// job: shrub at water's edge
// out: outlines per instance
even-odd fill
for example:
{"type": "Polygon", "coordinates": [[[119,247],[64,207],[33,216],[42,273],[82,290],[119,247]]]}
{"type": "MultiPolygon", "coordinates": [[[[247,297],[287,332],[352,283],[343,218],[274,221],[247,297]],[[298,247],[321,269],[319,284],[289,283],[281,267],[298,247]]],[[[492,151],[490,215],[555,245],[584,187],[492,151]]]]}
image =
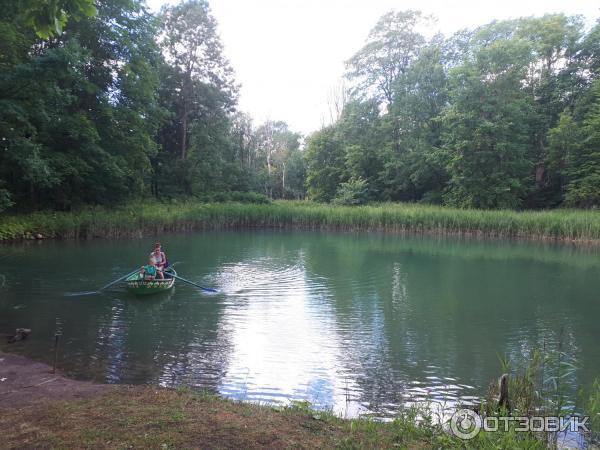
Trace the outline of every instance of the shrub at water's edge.
{"type": "Polygon", "coordinates": [[[519,212],[502,210],[489,211],[451,208],[421,204],[391,203],[355,207],[339,206],[298,201],[277,201],[269,204],[207,203],[184,201],[179,203],[139,202],[115,208],[92,207],[73,212],[37,212],[21,215],[6,215],[0,218],[0,240],[15,240],[34,236],[39,233],[44,237],[59,238],[80,238],[140,236],[171,231],[226,228],[271,228],[358,231],[376,231],[511,238],[550,239],[592,244],[600,243],[600,211],[570,210],[534,211],[519,212]]]}

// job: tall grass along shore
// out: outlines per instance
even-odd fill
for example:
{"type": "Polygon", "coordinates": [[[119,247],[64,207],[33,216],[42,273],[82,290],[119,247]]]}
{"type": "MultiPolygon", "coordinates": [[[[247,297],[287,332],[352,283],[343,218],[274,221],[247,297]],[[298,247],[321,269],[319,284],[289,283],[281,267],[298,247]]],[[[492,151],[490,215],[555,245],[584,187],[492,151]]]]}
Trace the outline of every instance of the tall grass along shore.
{"type": "Polygon", "coordinates": [[[206,203],[187,201],[175,203],[140,202],[114,208],[90,207],[71,212],[37,212],[26,214],[3,215],[0,219],[0,242],[30,238],[61,238],[130,237],[174,231],[185,231],[222,228],[270,228],[351,231],[376,231],[404,233],[568,241],[574,243],[596,245],[600,244],[600,212],[579,210],[525,211],[456,209],[422,204],[391,203],[354,207],[338,206],[299,201],[276,201],[270,204],[206,203]]]}

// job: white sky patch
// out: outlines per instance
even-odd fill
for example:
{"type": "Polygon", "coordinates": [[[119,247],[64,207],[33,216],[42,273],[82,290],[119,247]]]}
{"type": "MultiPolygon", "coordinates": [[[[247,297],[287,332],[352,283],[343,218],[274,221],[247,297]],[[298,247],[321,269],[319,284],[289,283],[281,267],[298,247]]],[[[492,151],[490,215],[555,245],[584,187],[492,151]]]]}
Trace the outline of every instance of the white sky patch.
{"type": "MultiPolygon", "coordinates": [[[[590,26],[600,15],[600,3],[593,0],[507,0],[500,1],[460,0],[253,0],[209,0],[213,14],[217,20],[226,55],[235,71],[237,82],[242,84],[239,109],[249,113],[257,124],[268,119],[286,121],[292,130],[307,134],[320,128],[323,123],[328,123],[329,111],[327,99],[332,88],[339,84],[344,72],[344,62],[362,47],[370,30],[381,16],[390,10],[416,9],[436,16],[438,20],[432,31],[442,31],[446,36],[461,28],[473,28],[495,20],[562,12],[568,15],[580,14],[585,16],[590,26]]],[[[173,0],[146,0],[153,11],[158,11],[161,5],[179,3],[173,0]]]]}

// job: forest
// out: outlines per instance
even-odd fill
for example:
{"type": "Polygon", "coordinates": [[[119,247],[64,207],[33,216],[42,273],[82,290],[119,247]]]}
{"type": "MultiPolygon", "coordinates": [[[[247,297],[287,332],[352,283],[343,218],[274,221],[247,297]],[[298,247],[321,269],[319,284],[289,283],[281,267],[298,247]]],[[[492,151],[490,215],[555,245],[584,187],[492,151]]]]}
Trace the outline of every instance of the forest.
{"type": "MultiPolygon", "coordinates": [[[[238,87],[232,69],[224,55],[215,20],[206,2],[193,0],[170,7],[153,16],[140,0],[106,0],[95,2],[96,8],[87,0],[67,0],[65,6],[89,5],[93,9],[76,17],[64,17],[65,27],[58,31],[43,22],[36,26],[21,2],[2,0],[0,4],[0,32],[4,38],[0,45],[0,208],[69,210],[85,204],[113,204],[144,198],[203,197],[230,192],[260,192],[274,198],[303,198],[305,194],[300,135],[291,131],[284,122],[274,121],[255,126],[250,117],[236,110],[238,87]]],[[[30,2],[33,11],[44,18],[48,11],[37,11],[36,2],[30,2]]]]}
{"type": "Polygon", "coordinates": [[[55,0],[53,11],[36,1],[0,1],[0,211],[71,210],[86,205],[112,205],[152,198],[215,200],[305,199],[347,205],[392,201],[429,203],[465,208],[502,209],[594,208],[600,205],[600,21],[591,27],[582,17],[558,14],[499,21],[453,34],[428,36],[426,30],[435,28],[435,19],[417,11],[388,12],[376,23],[362,47],[346,63],[345,79],[330,101],[331,122],[306,137],[294,131],[284,122],[275,120],[259,124],[238,109],[239,86],[218,34],[218,24],[205,0],[188,0],[152,14],[142,0],[55,0]]]}

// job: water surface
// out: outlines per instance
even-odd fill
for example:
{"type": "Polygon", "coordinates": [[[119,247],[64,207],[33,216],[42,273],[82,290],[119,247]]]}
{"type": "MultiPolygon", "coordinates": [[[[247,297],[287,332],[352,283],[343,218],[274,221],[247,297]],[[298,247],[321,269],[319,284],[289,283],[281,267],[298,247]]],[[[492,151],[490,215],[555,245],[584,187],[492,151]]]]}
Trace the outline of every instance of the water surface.
{"type": "Polygon", "coordinates": [[[32,339],[6,348],[50,363],[54,332],[61,332],[59,367],[76,378],[113,383],[144,383],[171,386],[183,385],[212,390],[237,399],[285,404],[292,400],[305,400],[348,416],[371,412],[380,416],[393,415],[401,405],[431,399],[449,405],[472,402],[485,393],[490,382],[501,374],[499,355],[508,357],[517,365],[528,359],[534,347],[565,348],[578,362],[579,370],[567,381],[573,398],[577,387],[591,382],[600,372],[600,301],[600,255],[597,250],[517,242],[450,240],[384,235],[262,231],[258,232],[212,232],[161,236],[164,248],[181,276],[221,291],[211,296],[179,281],[171,292],[137,299],[118,287],[101,295],[80,295],[76,292],[91,291],[144,263],[155,240],[52,241],[0,247],[0,332],[22,327],[33,329],[32,339]]]}

